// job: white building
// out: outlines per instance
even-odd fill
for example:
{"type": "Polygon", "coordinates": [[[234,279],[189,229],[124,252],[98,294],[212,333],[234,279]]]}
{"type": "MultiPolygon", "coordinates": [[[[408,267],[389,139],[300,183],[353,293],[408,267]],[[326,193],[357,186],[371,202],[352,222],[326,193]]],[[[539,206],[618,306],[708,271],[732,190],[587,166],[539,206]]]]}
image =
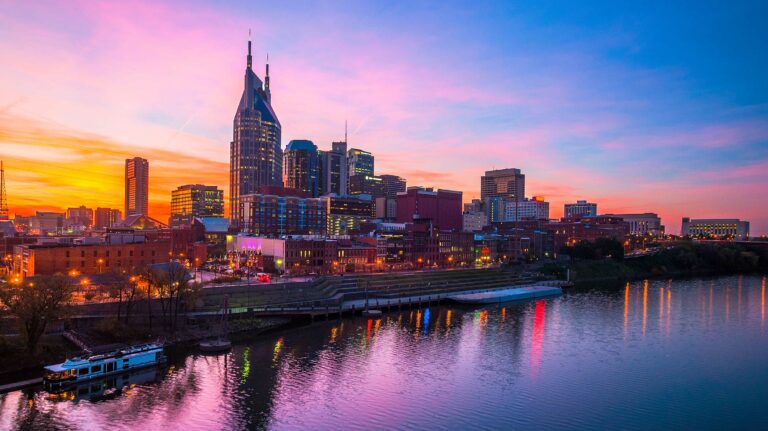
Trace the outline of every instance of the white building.
{"type": "Polygon", "coordinates": [[[630,225],[630,235],[646,235],[659,236],[664,234],[664,227],[661,223],[660,217],[655,213],[634,213],[632,214],[604,214],[604,216],[621,218],[630,225]]]}
{"type": "Polygon", "coordinates": [[[597,203],[590,203],[585,200],[579,200],[575,203],[564,204],[564,216],[566,219],[578,216],[593,217],[597,215],[597,203]]]}
{"type": "Polygon", "coordinates": [[[506,202],[505,211],[505,221],[539,220],[549,220],[549,203],[545,201],[543,197],[539,196],[535,196],[532,198],[517,202],[513,201],[506,202]]]}
{"type": "Polygon", "coordinates": [[[744,240],[749,239],[750,231],[750,225],[749,221],[743,221],[739,219],[691,219],[687,217],[682,218],[681,233],[682,236],[732,237],[738,240],[744,240]]]}

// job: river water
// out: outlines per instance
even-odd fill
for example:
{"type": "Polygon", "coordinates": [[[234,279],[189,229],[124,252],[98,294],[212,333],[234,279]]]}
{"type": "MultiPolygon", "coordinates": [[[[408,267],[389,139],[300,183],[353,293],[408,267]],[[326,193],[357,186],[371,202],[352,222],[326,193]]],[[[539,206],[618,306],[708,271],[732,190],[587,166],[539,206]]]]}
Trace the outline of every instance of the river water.
{"type": "Polygon", "coordinates": [[[768,323],[766,319],[766,278],[747,276],[690,280],[637,282],[609,288],[578,288],[552,299],[476,308],[443,305],[388,313],[381,320],[354,319],[332,320],[239,341],[229,355],[216,356],[178,353],[164,369],[150,369],[130,376],[129,385],[112,389],[110,385],[85,386],[65,394],[51,395],[39,388],[0,395],[0,429],[137,429],[141,430],[290,429],[370,430],[381,429],[645,429],[768,429],[768,323]]]}

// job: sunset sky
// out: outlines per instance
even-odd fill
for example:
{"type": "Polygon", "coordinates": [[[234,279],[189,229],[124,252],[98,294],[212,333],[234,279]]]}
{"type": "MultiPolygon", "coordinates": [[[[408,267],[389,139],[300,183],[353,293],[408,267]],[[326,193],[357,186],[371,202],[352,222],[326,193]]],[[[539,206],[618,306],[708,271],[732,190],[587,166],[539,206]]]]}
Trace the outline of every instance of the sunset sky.
{"type": "Polygon", "coordinates": [[[150,213],[166,221],[172,188],[187,183],[213,184],[227,189],[232,120],[241,93],[249,28],[254,48],[254,69],[263,77],[263,61],[269,52],[273,103],[283,128],[283,147],[292,139],[312,139],[322,150],[343,136],[345,119],[349,121],[349,145],[375,153],[377,174],[398,174],[410,184],[462,190],[466,201],[479,196],[479,178],[486,169],[516,167],[526,173],[527,195],[544,195],[551,204],[551,217],[562,216],[562,203],[582,198],[598,202],[600,212],[658,212],[669,233],[679,233],[680,217],[736,217],[752,221],[752,234],[768,234],[768,28],[768,2],[696,2],[672,6],[667,2],[461,2],[233,2],[222,5],[200,2],[61,2],[0,0],[0,156],[5,164],[10,212],[26,216],[36,209],[57,209],[81,205],[123,208],[123,166],[125,157],[141,156],[150,160],[150,213]]]}

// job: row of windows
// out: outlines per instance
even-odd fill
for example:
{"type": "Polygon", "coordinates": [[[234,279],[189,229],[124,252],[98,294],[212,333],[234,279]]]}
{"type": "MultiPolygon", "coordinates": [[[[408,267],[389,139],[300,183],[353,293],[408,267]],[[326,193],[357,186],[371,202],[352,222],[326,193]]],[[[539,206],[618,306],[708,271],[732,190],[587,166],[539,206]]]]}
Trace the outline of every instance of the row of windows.
{"type": "MultiPolygon", "coordinates": [[[[106,250],[103,257],[110,257],[110,250],[106,250]]],[[[93,250],[92,257],[98,257],[98,253],[97,250],[93,250]]],[[[71,257],[70,249],[65,252],[65,257],[71,257]]],[[[81,250],[80,257],[84,258],[86,254],[85,250],[81,250]]],[[[117,250],[117,257],[122,257],[122,250],[117,250]]],[[[133,250],[129,250],[128,256],[133,257],[133,250]]],[[[157,251],[153,250],[151,252],[151,256],[155,256],[157,251]]],[[[140,256],[144,257],[144,250],[140,250],[140,256]]]]}

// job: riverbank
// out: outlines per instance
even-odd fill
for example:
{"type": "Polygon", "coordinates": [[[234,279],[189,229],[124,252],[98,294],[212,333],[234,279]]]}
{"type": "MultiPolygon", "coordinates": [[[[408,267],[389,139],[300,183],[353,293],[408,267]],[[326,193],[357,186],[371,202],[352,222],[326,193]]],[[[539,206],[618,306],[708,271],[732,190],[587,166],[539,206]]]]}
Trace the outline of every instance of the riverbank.
{"type": "MultiPolygon", "coordinates": [[[[15,339],[9,341],[7,337],[0,337],[0,387],[14,382],[27,381],[31,384],[38,382],[43,373],[43,367],[49,364],[61,362],[81,349],[66,338],[63,333],[45,335],[35,355],[30,354],[23,349],[21,340],[15,339]]],[[[192,347],[198,342],[211,336],[212,332],[211,327],[191,327],[182,329],[173,334],[166,334],[162,332],[151,334],[147,328],[143,327],[134,328],[129,332],[105,325],[106,326],[79,334],[81,338],[87,339],[90,348],[95,348],[107,344],[136,344],[163,339],[169,348],[182,347],[192,347]],[[109,329],[114,329],[112,338],[106,335],[109,329]]],[[[245,334],[252,336],[265,334],[276,330],[288,328],[298,323],[294,320],[285,318],[249,318],[232,320],[229,324],[227,333],[234,336],[245,334]]]]}

